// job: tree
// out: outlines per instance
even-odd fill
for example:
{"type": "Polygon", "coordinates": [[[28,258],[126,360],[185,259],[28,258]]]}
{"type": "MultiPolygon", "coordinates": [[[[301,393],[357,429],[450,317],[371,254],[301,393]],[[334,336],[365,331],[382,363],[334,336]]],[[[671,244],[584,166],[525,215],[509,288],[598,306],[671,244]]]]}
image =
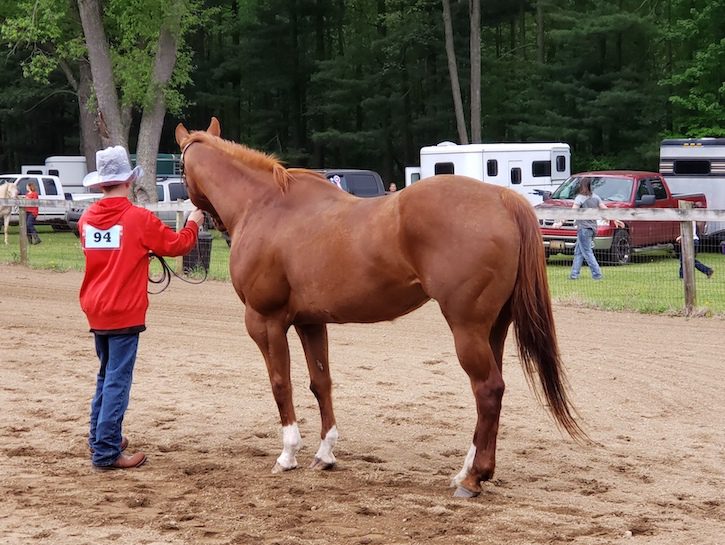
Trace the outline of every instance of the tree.
{"type": "Polygon", "coordinates": [[[88,169],[95,170],[95,151],[99,148],[100,142],[92,111],[93,98],[90,68],[82,42],[82,33],[76,5],[73,0],[62,1],[52,0],[20,0],[14,7],[14,12],[9,14],[0,27],[1,39],[15,49],[26,49],[26,57],[22,63],[24,76],[46,85],[50,82],[49,77],[55,71],[60,71],[65,77],[69,86],[77,97],[80,132],[80,142],[79,151],[86,156],[88,169]]]}
{"type": "Polygon", "coordinates": [[[722,74],[725,63],[725,33],[723,25],[725,18],[725,0],[667,0],[664,18],[667,53],[666,72],[660,82],[670,93],[669,100],[674,109],[668,124],[668,134],[696,137],[709,136],[725,136],[725,79],[722,74]]]}
{"type": "Polygon", "coordinates": [[[450,3],[450,0],[442,0],[443,8],[443,18],[445,34],[445,43],[447,59],[456,120],[459,138],[461,144],[468,144],[468,135],[464,115],[455,49],[454,42],[450,3]]]}
{"type": "Polygon", "coordinates": [[[470,54],[471,76],[470,80],[471,102],[471,143],[481,143],[482,134],[481,97],[481,7],[480,0],[469,0],[470,40],[470,54]]]}
{"type": "Polygon", "coordinates": [[[157,198],[155,186],[156,160],[163,121],[169,102],[177,109],[181,103],[180,95],[174,92],[174,86],[188,81],[189,66],[187,62],[182,63],[175,81],[173,77],[184,32],[191,26],[196,5],[182,0],[111,0],[105,4],[108,19],[113,23],[113,41],[109,40],[104,23],[101,0],[77,0],[90,62],[100,118],[107,128],[107,144],[122,145],[128,148],[131,114],[134,107],[142,111],[137,143],[137,163],[144,168],[144,176],[134,185],[134,195],[138,202],[155,202],[157,198]]]}

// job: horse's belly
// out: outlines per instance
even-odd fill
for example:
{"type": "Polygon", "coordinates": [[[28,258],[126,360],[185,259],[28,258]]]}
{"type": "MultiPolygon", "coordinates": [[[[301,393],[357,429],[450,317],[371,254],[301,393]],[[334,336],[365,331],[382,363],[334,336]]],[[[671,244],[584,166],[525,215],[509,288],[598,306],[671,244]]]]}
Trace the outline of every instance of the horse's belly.
{"type": "Polygon", "coordinates": [[[294,323],[369,323],[391,320],[408,313],[422,306],[429,298],[424,292],[420,284],[416,283],[412,285],[395,289],[352,290],[347,293],[337,292],[334,297],[308,294],[304,297],[293,297],[290,305],[294,323]]]}

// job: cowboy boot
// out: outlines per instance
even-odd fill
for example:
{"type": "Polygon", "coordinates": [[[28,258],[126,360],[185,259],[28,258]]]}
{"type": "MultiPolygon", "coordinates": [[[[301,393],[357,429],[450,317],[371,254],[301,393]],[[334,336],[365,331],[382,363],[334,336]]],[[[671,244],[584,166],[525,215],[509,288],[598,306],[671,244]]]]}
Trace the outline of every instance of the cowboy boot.
{"type": "Polygon", "coordinates": [[[32,235],[33,240],[32,244],[39,244],[42,242],[37,233],[36,233],[32,235]]]}

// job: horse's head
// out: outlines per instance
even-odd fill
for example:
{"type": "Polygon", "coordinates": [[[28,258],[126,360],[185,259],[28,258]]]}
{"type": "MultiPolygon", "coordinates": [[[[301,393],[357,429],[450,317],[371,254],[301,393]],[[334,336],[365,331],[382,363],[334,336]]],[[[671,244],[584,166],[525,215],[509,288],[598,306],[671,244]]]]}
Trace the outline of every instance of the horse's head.
{"type": "MultiPolygon", "coordinates": [[[[190,199],[194,205],[210,214],[216,228],[221,232],[226,232],[227,230],[214,207],[205,194],[203,185],[204,181],[203,177],[199,171],[189,167],[185,163],[185,157],[187,150],[194,142],[188,130],[180,122],[176,128],[175,134],[176,140],[182,151],[181,158],[182,179],[186,186],[190,199]]],[[[215,136],[220,136],[220,125],[218,119],[213,116],[209,128],[205,131],[215,136]]]]}

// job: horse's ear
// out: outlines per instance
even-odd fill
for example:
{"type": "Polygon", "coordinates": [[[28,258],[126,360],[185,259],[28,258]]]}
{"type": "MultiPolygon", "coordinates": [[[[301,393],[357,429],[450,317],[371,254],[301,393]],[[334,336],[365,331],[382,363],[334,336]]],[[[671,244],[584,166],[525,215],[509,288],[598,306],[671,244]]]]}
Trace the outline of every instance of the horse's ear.
{"type": "Polygon", "coordinates": [[[189,137],[189,133],[187,129],[183,125],[182,123],[179,123],[175,130],[175,136],[177,144],[181,147],[183,142],[189,137]]]}
{"type": "Polygon", "coordinates": [[[214,136],[215,136],[219,137],[221,133],[220,124],[217,118],[212,116],[211,121],[209,127],[206,131],[214,136]]]}

